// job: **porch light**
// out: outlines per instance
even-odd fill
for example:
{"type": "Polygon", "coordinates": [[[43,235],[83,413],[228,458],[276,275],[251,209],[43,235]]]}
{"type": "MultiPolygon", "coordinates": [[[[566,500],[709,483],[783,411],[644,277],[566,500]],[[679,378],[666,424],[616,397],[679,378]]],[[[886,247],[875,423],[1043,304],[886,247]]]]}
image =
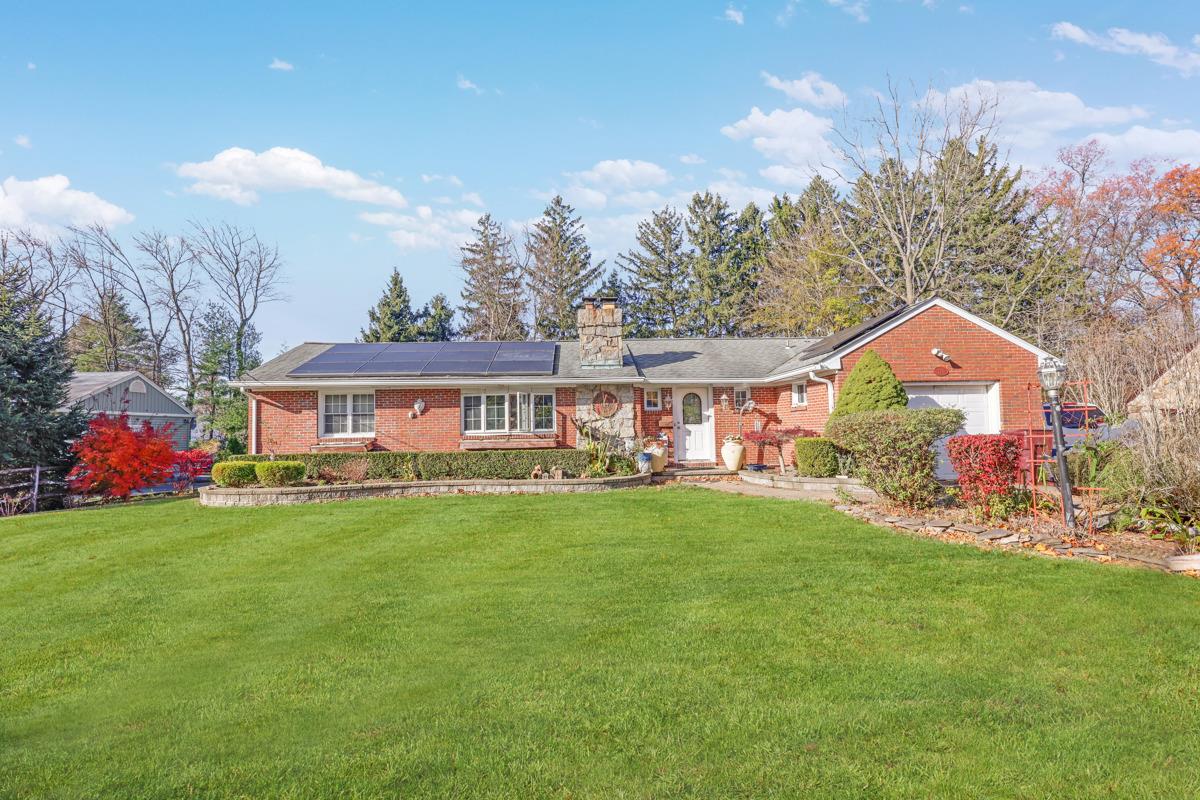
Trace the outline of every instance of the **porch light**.
{"type": "Polygon", "coordinates": [[[720,403],[723,410],[726,411],[729,409],[730,399],[727,394],[723,393],[720,399],[720,403]]]}
{"type": "Polygon", "coordinates": [[[419,415],[425,410],[426,406],[425,401],[419,398],[413,403],[413,410],[419,415]]]}

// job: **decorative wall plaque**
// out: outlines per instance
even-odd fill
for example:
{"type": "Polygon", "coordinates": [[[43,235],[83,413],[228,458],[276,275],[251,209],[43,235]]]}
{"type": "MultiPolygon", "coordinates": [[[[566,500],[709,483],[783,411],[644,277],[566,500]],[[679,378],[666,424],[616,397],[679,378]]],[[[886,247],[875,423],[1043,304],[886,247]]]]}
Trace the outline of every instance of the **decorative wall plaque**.
{"type": "Polygon", "coordinates": [[[598,416],[605,419],[613,417],[621,407],[619,401],[615,394],[606,390],[596,391],[592,399],[593,403],[593,409],[598,416]]]}

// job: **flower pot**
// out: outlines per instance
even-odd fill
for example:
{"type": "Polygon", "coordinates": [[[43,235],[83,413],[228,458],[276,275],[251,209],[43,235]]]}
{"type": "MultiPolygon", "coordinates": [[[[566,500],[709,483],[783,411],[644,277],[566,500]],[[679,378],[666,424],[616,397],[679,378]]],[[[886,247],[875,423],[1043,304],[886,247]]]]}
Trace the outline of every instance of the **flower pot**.
{"type": "Polygon", "coordinates": [[[1174,572],[1191,571],[1200,571],[1200,553],[1189,554],[1172,556],[1167,559],[1167,565],[1170,570],[1174,572]]]}
{"type": "Polygon", "coordinates": [[[637,462],[637,470],[639,474],[646,474],[652,472],[652,455],[647,452],[642,452],[637,455],[636,464],[637,462]]]}
{"type": "Polygon", "coordinates": [[[721,454],[722,460],[727,470],[734,472],[739,470],[743,462],[745,455],[745,448],[743,444],[735,442],[726,442],[721,449],[721,454]]]}
{"type": "Polygon", "coordinates": [[[660,473],[664,471],[666,467],[667,451],[665,447],[660,444],[647,448],[644,452],[651,456],[651,471],[655,473],[660,473]]]}

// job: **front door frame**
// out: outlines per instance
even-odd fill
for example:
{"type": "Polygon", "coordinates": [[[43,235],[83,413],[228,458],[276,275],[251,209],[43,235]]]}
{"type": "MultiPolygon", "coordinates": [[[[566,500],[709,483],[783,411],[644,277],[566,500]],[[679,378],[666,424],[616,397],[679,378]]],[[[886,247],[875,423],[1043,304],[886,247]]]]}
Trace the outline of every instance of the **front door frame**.
{"type": "Polygon", "coordinates": [[[716,463],[715,420],[715,413],[713,408],[711,387],[707,386],[686,385],[672,387],[672,412],[674,443],[674,458],[676,463],[709,462],[716,463]],[[681,444],[686,442],[686,436],[682,420],[682,399],[689,392],[695,392],[700,396],[705,404],[705,418],[703,424],[707,429],[708,453],[693,453],[688,451],[685,444],[681,448],[681,444]],[[683,449],[684,458],[680,458],[680,450],[683,449]]]}

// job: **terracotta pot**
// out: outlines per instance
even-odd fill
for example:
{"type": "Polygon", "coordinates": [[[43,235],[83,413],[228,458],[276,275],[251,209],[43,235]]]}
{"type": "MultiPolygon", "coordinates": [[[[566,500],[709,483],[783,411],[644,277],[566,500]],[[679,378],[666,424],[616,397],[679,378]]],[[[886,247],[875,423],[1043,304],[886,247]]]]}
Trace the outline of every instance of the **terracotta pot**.
{"type": "Polygon", "coordinates": [[[721,458],[727,470],[735,472],[740,469],[745,457],[745,448],[743,444],[734,442],[726,442],[721,449],[721,458]]]}
{"type": "Polygon", "coordinates": [[[1167,559],[1167,565],[1170,570],[1174,572],[1191,571],[1200,571],[1200,552],[1193,554],[1189,554],[1172,556],[1167,559]]]}

